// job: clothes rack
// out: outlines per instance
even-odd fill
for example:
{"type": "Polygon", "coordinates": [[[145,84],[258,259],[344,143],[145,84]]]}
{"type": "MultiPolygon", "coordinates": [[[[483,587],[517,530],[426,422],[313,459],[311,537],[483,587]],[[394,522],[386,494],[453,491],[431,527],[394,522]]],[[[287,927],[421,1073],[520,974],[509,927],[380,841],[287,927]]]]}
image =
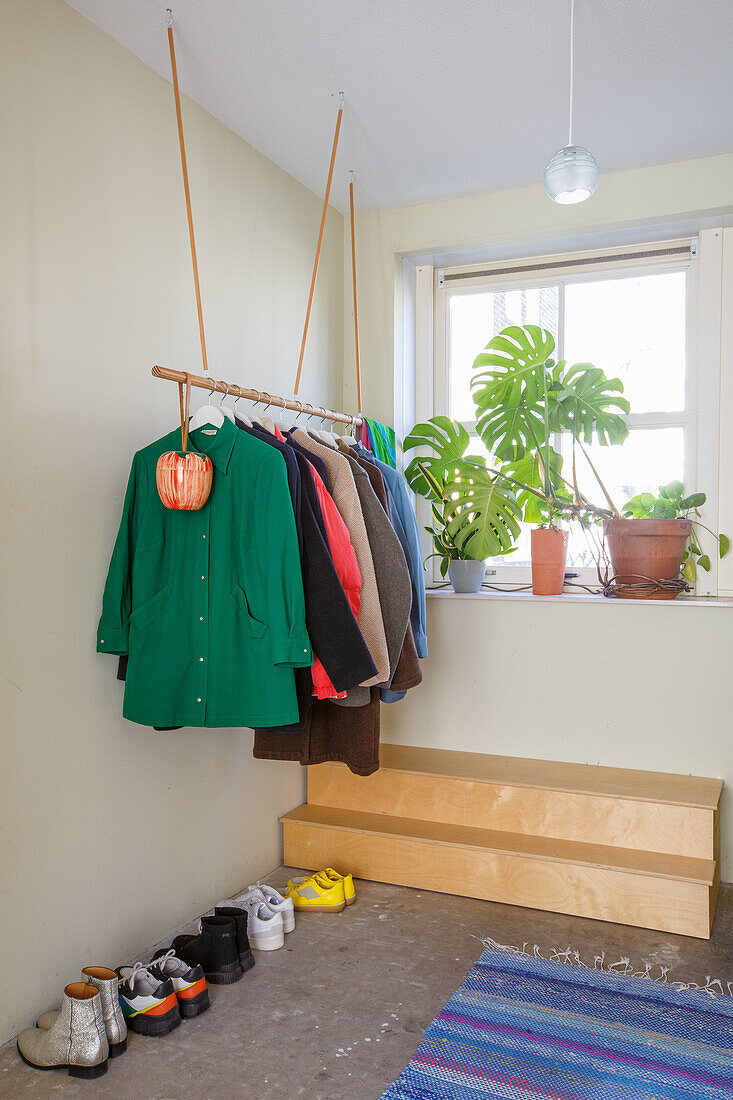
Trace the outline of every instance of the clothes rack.
{"type": "Polygon", "coordinates": [[[243,387],[221,380],[217,381],[211,377],[204,377],[175,370],[155,364],[151,370],[154,377],[185,384],[188,376],[192,387],[202,388],[212,393],[216,392],[253,401],[261,401],[265,397],[271,406],[288,409],[312,417],[347,424],[356,427],[361,426],[363,420],[362,416],[332,410],[293,399],[272,395],[267,392],[248,387],[243,387]]]}

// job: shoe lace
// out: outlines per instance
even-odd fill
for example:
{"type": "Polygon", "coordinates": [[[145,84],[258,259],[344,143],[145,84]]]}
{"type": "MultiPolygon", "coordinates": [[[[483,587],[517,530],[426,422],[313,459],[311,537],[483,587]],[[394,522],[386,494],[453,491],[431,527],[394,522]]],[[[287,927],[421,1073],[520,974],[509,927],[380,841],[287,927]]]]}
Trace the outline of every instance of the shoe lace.
{"type": "Polygon", "coordinates": [[[133,964],[132,970],[127,980],[130,989],[133,991],[138,981],[150,976],[147,965],[138,961],[133,964]]]}
{"type": "Polygon", "coordinates": [[[277,903],[285,900],[284,896],[275,888],[261,880],[258,880],[256,884],[256,888],[263,892],[266,898],[271,899],[277,903]]]}
{"type": "Polygon", "coordinates": [[[166,963],[170,960],[177,960],[175,949],[170,948],[166,953],[154,959],[150,965],[153,965],[161,968],[161,973],[165,973],[165,969],[166,963]]]}

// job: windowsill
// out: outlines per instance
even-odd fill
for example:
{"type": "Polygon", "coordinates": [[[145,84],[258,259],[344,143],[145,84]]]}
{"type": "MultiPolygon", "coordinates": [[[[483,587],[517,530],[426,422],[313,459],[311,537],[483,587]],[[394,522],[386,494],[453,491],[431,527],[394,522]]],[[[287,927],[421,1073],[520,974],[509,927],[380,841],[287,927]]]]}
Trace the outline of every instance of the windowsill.
{"type": "Polygon", "coordinates": [[[654,600],[606,598],[602,594],[582,593],[566,593],[548,596],[534,595],[530,592],[514,592],[482,591],[475,593],[463,594],[455,593],[451,588],[428,588],[426,592],[427,597],[437,599],[505,601],[568,603],[580,602],[585,604],[601,602],[608,605],[631,605],[678,606],[683,605],[703,607],[733,607],[733,597],[713,597],[679,596],[673,600],[654,600]]]}

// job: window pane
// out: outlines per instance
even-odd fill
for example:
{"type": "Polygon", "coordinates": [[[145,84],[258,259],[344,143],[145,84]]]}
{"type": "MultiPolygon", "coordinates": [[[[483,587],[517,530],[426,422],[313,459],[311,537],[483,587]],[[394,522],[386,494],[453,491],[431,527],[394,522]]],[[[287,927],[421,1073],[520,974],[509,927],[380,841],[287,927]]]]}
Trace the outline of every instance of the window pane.
{"type": "MultiPolygon", "coordinates": [[[[618,510],[632,497],[644,491],[658,493],[659,486],[675,479],[684,480],[684,429],[679,428],[632,430],[623,445],[602,447],[598,445],[588,448],[591,459],[618,510]]],[[[592,503],[604,507],[605,501],[602,491],[580,451],[575,454],[579,489],[592,503]]],[[[573,525],[568,551],[568,566],[591,565],[586,537],[577,525],[573,525]]],[[[563,465],[563,476],[572,483],[572,441],[564,436],[562,441],[563,465]]]]}
{"type": "Polygon", "coordinates": [[[620,377],[633,414],[655,411],[680,411],[685,408],[686,312],[686,272],[667,273],[567,285],[565,292],[565,312],[564,357],[570,362],[591,362],[605,372],[607,377],[620,377]]]}
{"type": "Polygon", "coordinates": [[[473,360],[492,338],[509,325],[537,324],[549,330],[557,341],[558,323],[558,286],[484,292],[450,295],[449,327],[449,415],[456,420],[474,422],[475,410],[471,397],[470,385],[473,360]]]}

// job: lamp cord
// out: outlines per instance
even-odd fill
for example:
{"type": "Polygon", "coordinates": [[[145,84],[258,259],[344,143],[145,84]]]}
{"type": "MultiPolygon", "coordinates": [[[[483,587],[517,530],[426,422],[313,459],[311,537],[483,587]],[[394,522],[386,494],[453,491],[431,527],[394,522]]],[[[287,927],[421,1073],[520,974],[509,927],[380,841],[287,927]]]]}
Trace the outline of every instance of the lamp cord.
{"type": "Polygon", "coordinates": [[[569,119],[568,146],[572,145],[572,125],[573,103],[574,69],[574,12],[575,0],[571,0],[570,7],[570,70],[569,93],[569,119]]]}

